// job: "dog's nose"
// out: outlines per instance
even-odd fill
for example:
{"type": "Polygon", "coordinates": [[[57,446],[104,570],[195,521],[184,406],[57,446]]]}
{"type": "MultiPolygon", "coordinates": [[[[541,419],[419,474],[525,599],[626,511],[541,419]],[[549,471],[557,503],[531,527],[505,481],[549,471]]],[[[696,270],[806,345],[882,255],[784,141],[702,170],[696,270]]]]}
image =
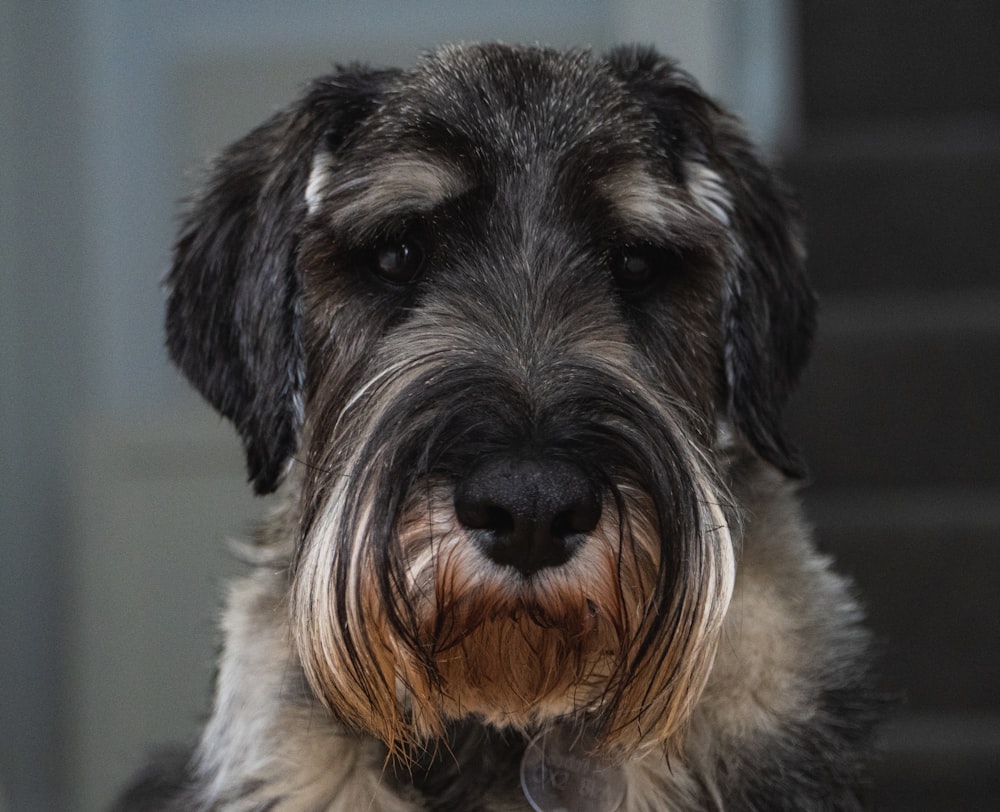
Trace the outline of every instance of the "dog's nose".
{"type": "Polygon", "coordinates": [[[478,465],[460,483],[456,490],[455,507],[458,521],[470,531],[485,554],[496,563],[513,567],[526,577],[544,568],[560,566],[568,561],[582,542],[581,536],[595,529],[601,514],[601,503],[598,493],[585,473],[571,462],[502,456],[490,459],[478,465]]]}

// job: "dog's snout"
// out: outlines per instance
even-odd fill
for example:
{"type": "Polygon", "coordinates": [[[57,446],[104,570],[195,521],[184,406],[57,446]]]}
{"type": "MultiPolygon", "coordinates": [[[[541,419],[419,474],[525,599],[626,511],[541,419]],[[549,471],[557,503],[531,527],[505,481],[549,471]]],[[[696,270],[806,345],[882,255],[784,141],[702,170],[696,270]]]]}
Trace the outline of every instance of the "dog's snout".
{"type": "Polygon", "coordinates": [[[570,462],[501,456],[479,464],[460,482],[455,495],[456,516],[462,525],[472,531],[484,554],[496,563],[512,567],[526,577],[546,567],[556,567],[566,563],[582,542],[582,536],[596,527],[601,515],[601,504],[598,492],[584,471],[570,462]]]}

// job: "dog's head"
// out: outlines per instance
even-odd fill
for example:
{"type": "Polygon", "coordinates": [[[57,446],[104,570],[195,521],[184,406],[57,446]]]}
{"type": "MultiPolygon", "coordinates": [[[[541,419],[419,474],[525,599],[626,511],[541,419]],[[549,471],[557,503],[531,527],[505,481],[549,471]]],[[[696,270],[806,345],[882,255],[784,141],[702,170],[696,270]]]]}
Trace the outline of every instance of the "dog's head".
{"type": "Polygon", "coordinates": [[[290,607],[299,657],[313,690],[339,717],[393,744],[440,732],[449,720],[469,716],[524,729],[566,716],[585,722],[609,752],[665,741],[683,727],[707,677],[734,578],[734,513],[726,507],[718,426],[725,425],[764,460],[794,476],[802,466],[780,427],[781,410],[806,358],[815,315],[794,210],[735,122],[668,61],[647,50],[623,49],[606,56],[488,45],[441,50],[408,72],[349,68],[315,82],[303,98],[226,151],[185,219],[169,280],[168,341],[172,356],[201,391],[240,430],[256,491],[271,492],[294,463],[302,491],[290,607]]]}

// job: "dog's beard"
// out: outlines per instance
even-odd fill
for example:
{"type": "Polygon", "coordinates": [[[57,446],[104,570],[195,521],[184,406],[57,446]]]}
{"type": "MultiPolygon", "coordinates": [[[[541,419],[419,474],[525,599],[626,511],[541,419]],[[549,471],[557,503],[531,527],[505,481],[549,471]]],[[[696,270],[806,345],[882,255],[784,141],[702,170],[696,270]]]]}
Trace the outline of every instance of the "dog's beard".
{"type": "Polygon", "coordinates": [[[496,725],[527,731],[559,718],[588,725],[590,737],[606,756],[620,758],[650,746],[677,743],[708,678],[733,585],[735,555],[721,486],[691,430],[663,403],[665,399],[619,369],[586,367],[588,419],[573,415],[571,451],[577,459],[597,461],[605,495],[601,520],[566,564],[541,569],[527,577],[487,559],[455,517],[451,469],[456,448],[488,448],[502,442],[490,432],[505,422],[492,403],[469,404],[468,392],[501,391],[482,366],[459,370],[429,355],[374,377],[338,415],[333,427],[313,427],[313,436],[323,440],[311,461],[304,491],[303,535],[293,583],[292,622],[300,659],[313,692],[344,722],[375,735],[397,754],[443,734],[449,721],[471,716],[496,725]]]}
{"type": "MultiPolygon", "coordinates": [[[[415,622],[415,643],[432,658],[436,683],[429,683],[421,670],[403,677],[415,716],[439,713],[452,718],[473,714],[493,724],[521,726],[566,714],[597,711],[621,661],[623,642],[633,639],[643,621],[642,610],[653,598],[659,551],[650,545],[624,544],[624,529],[617,518],[604,520],[566,565],[540,569],[528,579],[485,558],[467,531],[455,522],[450,486],[420,489],[403,513],[399,541],[406,564],[408,611],[415,622]]],[[[602,514],[619,516],[613,505],[607,505],[602,514]]],[[[636,538],[652,539],[650,532],[636,538]]]]}

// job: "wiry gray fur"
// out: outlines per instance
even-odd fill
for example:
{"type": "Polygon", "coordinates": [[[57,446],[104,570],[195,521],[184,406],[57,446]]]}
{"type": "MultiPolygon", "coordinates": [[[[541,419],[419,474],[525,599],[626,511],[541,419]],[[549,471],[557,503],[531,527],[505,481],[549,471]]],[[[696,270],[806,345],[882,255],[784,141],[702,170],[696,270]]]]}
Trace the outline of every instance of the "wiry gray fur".
{"type": "Polygon", "coordinates": [[[136,780],[118,808],[155,810],[527,810],[516,773],[527,738],[556,725],[582,731],[597,757],[622,766],[628,786],[624,810],[857,810],[873,718],[866,663],[868,642],[849,586],[815,550],[793,493],[803,465],[779,418],[808,354],[815,319],[795,206],[734,121],[668,60],[643,49],[619,49],[607,55],[485,45],[440,49],[409,72],[346,68],[316,81],[300,101],[228,149],[188,211],[169,280],[168,343],[173,359],[241,433],[255,490],[282,494],[252,553],[259,566],[230,590],[213,712],[193,756],[171,756],[136,780]]]}

